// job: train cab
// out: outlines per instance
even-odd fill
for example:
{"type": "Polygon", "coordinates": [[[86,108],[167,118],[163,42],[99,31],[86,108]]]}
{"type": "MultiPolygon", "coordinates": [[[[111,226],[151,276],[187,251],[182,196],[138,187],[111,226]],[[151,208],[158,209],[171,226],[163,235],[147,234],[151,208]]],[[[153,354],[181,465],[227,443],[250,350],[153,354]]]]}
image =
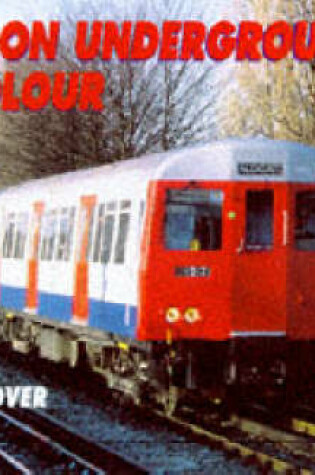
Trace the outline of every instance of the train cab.
{"type": "Polygon", "coordinates": [[[148,210],[142,246],[143,264],[140,269],[140,299],[138,335],[140,339],[170,342],[186,354],[193,353],[196,367],[207,375],[212,361],[223,362],[219,372],[227,372],[229,379],[236,377],[235,363],[245,368],[242,379],[261,379],[261,374],[276,374],[279,381],[284,379],[288,341],[310,341],[315,335],[315,221],[315,153],[313,148],[291,143],[264,139],[252,140],[231,140],[187,151],[168,159],[157,179],[150,183],[147,204],[148,210]]]}

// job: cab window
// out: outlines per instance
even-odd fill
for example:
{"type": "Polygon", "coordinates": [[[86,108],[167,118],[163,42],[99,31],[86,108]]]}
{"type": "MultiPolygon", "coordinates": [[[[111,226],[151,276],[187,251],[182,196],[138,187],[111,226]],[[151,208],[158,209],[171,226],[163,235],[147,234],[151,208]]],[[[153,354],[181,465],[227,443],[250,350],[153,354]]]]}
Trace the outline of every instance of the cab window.
{"type": "Polygon", "coordinates": [[[165,233],[165,244],[167,249],[172,250],[181,250],[202,251],[219,250],[222,246],[222,218],[223,192],[219,190],[193,189],[171,189],[167,191],[166,206],[165,233]]]}
{"type": "Polygon", "coordinates": [[[301,192],[297,193],[296,198],[296,206],[295,229],[295,245],[297,249],[307,251],[311,251],[315,250],[315,191],[311,192],[309,191],[307,192],[301,192]]]}
{"type": "Polygon", "coordinates": [[[247,192],[246,199],[246,248],[250,250],[260,250],[269,249],[273,247],[274,233],[273,225],[274,219],[274,194],[273,190],[252,191],[253,190],[247,192]]]}

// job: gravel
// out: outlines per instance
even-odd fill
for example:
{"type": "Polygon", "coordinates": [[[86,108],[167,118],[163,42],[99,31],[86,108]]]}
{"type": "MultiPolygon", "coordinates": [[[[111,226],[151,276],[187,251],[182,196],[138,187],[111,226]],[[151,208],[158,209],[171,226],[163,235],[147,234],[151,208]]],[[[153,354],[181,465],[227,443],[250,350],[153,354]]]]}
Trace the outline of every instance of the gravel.
{"type": "MultiPolygon", "coordinates": [[[[45,385],[49,391],[47,412],[66,423],[79,432],[139,462],[146,467],[152,474],[245,474],[253,474],[258,472],[254,468],[243,467],[237,460],[228,460],[224,453],[190,441],[185,437],[172,432],[161,423],[151,420],[146,412],[136,411],[127,405],[114,404],[111,398],[104,393],[106,399],[91,398],[85,391],[73,389],[73,380],[80,382],[80,373],[66,371],[62,377],[70,380],[68,385],[60,386],[60,381],[57,385],[51,376],[49,367],[37,361],[35,369],[38,375],[31,374],[34,369],[34,361],[32,371],[25,363],[26,359],[17,357],[14,362],[10,361],[2,361],[0,368],[0,382],[2,386],[9,385],[45,385]]],[[[94,397],[94,378],[87,384],[94,397]]],[[[62,367],[56,370],[62,373],[62,367]]]]}

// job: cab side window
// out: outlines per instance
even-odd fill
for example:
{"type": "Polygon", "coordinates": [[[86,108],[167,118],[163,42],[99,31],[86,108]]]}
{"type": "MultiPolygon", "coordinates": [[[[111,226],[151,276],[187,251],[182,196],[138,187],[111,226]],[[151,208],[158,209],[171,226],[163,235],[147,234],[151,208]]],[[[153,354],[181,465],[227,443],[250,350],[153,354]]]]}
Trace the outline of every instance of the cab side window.
{"type": "Polygon", "coordinates": [[[295,247],[300,250],[309,251],[315,250],[315,192],[306,191],[308,192],[298,192],[296,196],[296,205],[295,228],[294,232],[295,236],[295,247]]]}
{"type": "Polygon", "coordinates": [[[246,197],[246,238],[245,242],[247,250],[264,250],[272,248],[274,240],[274,194],[273,190],[264,190],[258,191],[248,190],[246,197]]]}

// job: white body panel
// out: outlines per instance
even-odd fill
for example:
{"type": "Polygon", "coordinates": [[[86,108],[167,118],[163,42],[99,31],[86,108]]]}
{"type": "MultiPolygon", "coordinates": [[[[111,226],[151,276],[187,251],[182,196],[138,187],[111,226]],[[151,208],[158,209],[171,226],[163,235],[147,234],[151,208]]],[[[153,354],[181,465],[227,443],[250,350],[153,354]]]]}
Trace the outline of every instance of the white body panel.
{"type": "Polygon", "coordinates": [[[26,283],[27,273],[27,264],[25,260],[11,259],[3,259],[1,267],[1,283],[6,286],[22,288],[26,288],[27,282],[26,283]]]}

